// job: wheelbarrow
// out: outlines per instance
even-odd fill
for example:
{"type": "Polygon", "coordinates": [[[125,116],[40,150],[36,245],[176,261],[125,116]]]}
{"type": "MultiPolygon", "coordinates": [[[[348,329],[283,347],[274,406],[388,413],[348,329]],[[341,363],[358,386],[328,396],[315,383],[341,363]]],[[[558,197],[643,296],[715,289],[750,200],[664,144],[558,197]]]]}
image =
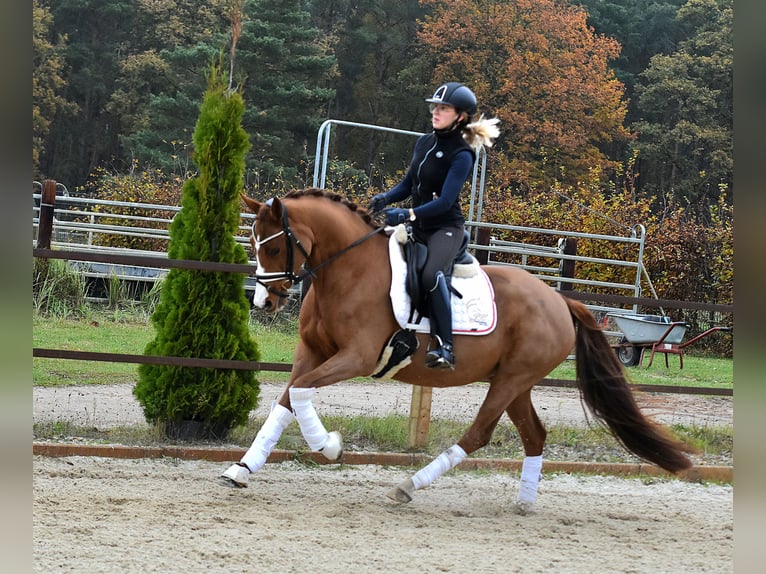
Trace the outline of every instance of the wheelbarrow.
{"type": "Polygon", "coordinates": [[[669,317],[657,315],[644,315],[613,313],[608,313],[606,317],[611,317],[624,334],[620,342],[612,345],[621,363],[626,366],[633,366],[642,364],[644,354],[647,349],[651,349],[650,361],[646,367],[651,366],[656,352],[665,353],[665,363],[668,368],[668,354],[675,354],[679,356],[680,368],[683,369],[683,354],[685,347],[716,331],[731,331],[732,327],[718,326],[712,327],[686,342],[682,343],[687,327],[685,322],[672,322],[669,317]]]}

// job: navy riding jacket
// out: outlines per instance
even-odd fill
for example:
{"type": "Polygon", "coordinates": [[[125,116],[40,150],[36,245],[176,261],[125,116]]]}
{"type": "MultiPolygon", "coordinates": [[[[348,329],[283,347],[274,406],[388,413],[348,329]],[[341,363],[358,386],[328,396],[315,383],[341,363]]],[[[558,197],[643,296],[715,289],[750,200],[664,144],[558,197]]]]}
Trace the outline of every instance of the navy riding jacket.
{"type": "Polygon", "coordinates": [[[426,233],[432,232],[439,228],[451,226],[462,226],[465,222],[460,205],[459,194],[471,173],[476,156],[473,150],[464,139],[460,129],[445,133],[433,132],[419,137],[415,146],[411,163],[403,180],[385,194],[388,203],[398,202],[412,195],[415,218],[414,226],[426,233]]]}

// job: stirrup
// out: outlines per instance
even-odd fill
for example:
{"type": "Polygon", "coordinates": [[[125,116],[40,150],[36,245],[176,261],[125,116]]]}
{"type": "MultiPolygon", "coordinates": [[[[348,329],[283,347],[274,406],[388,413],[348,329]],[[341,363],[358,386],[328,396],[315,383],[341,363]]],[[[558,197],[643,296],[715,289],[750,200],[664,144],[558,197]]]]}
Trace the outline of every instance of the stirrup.
{"type": "Polygon", "coordinates": [[[428,350],[425,357],[425,364],[426,368],[444,369],[454,370],[455,366],[455,361],[452,344],[442,343],[440,338],[436,336],[437,346],[433,349],[428,350]]]}

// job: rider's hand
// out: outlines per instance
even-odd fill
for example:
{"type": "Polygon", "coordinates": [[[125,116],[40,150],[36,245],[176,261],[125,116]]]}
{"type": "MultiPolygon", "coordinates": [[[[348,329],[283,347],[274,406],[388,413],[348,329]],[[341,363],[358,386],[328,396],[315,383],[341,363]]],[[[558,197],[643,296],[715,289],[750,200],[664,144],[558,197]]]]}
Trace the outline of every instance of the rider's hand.
{"type": "Polygon", "coordinates": [[[371,201],[370,206],[370,210],[372,213],[376,213],[382,210],[387,204],[385,194],[381,194],[374,195],[371,201]]]}
{"type": "Polygon", "coordinates": [[[394,226],[406,222],[409,218],[409,212],[407,209],[399,208],[390,208],[385,211],[385,224],[390,226],[394,226]]]}

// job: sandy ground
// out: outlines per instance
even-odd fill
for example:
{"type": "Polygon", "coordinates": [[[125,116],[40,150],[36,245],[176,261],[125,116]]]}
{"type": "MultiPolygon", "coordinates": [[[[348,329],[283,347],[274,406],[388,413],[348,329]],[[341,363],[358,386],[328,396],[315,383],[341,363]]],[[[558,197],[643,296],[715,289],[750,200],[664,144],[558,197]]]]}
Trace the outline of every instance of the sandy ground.
{"type": "Polygon", "coordinates": [[[646,481],[593,476],[545,475],[535,514],[521,516],[512,511],[518,477],[505,473],[450,472],[405,505],[393,504],[383,494],[409,474],[406,469],[337,466],[307,467],[294,462],[266,465],[248,489],[220,487],[215,478],[221,465],[204,461],[98,459],[84,457],[34,459],[34,572],[206,572],[333,573],[347,572],[700,573],[732,572],[733,549],[732,486],[692,484],[675,480],[646,481]]]}
{"type": "MultiPolygon", "coordinates": [[[[290,462],[265,465],[247,489],[221,487],[216,477],[227,465],[202,461],[134,460],[81,457],[53,458],[34,458],[33,556],[35,572],[243,572],[278,573],[401,572],[712,573],[733,571],[733,486],[668,480],[544,474],[535,513],[523,517],[514,512],[513,502],[518,488],[518,473],[452,471],[415,495],[413,502],[401,506],[384,497],[388,490],[413,473],[412,469],[341,465],[313,466],[290,462]]],[[[100,427],[146,423],[128,385],[34,389],[34,420],[66,420],[100,427]]],[[[340,384],[320,391],[315,403],[320,414],[380,414],[409,411],[412,387],[395,383],[340,384]]],[[[665,422],[690,422],[715,425],[732,423],[732,399],[646,394],[640,398],[646,412],[665,422]]],[[[545,423],[586,424],[576,390],[538,387],[533,399],[545,423]]],[[[480,385],[434,391],[432,416],[468,420],[473,417],[484,392],[480,385]]],[[[263,415],[282,386],[262,382],[262,404],[254,414],[263,415]]]]}

